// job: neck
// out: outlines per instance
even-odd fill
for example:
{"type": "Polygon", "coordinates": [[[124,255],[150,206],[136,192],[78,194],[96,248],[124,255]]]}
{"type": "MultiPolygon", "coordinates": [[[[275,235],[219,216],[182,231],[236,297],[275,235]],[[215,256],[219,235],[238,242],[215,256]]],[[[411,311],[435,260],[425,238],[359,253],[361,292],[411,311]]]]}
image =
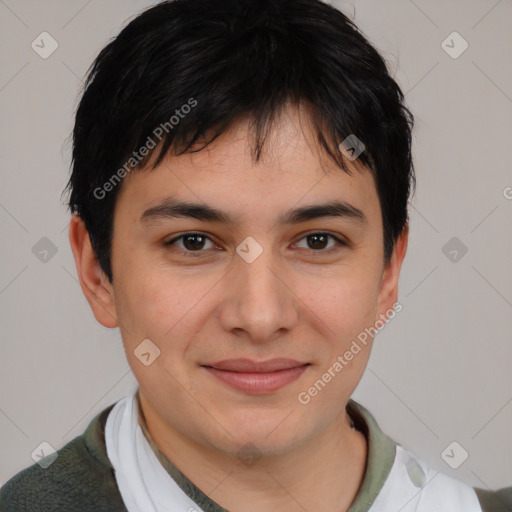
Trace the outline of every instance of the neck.
{"type": "Polygon", "coordinates": [[[166,458],[197,487],[212,500],[231,512],[254,512],[264,510],[284,510],[288,512],[310,510],[325,510],[347,511],[354,500],[363,480],[367,457],[367,442],[363,434],[351,427],[352,420],[344,410],[334,421],[312,439],[279,456],[262,456],[252,464],[249,458],[242,464],[240,458],[199,444],[174,429],[154,414],[150,405],[143,396],[139,396],[142,418],[153,440],[166,458]]]}

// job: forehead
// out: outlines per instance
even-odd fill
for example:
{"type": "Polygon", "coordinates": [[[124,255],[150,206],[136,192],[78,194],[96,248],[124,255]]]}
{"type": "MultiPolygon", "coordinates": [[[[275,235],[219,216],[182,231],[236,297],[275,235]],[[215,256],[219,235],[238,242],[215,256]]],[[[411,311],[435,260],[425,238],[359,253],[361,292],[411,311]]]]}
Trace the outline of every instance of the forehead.
{"type": "Polygon", "coordinates": [[[167,155],[154,170],[149,166],[143,170],[137,170],[126,176],[117,201],[118,205],[129,204],[133,213],[150,208],[170,196],[198,203],[202,202],[231,210],[239,219],[269,210],[284,209],[302,202],[325,201],[339,199],[365,210],[370,216],[379,214],[379,202],[372,173],[357,161],[353,162],[345,160],[351,175],[340,169],[315,140],[316,134],[307,115],[295,108],[287,108],[279,117],[266,137],[260,160],[256,161],[253,155],[254,142],[250,118],[241,119],[215,140],[205,147],[180,155],[167,155]]]}

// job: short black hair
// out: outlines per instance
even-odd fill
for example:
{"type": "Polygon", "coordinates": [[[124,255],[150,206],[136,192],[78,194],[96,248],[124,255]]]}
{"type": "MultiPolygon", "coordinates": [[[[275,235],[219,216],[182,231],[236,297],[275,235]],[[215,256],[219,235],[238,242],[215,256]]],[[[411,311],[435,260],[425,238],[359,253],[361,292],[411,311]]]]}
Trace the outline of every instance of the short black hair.
{"type": "Polygon", "coordinates": [[[153,169],[171,150],[179,154],[205,147],[243,116],[251,115],[254,136],[253,157],[258,161],[265,140],[278,113],[289,103],[308,106],[316,130],[318,143],[343,170],[349,173],[339,143],[354,135],[365,145],[358,161],[370,169],[375,179],[383,219],[384,259],[388,262],[396,241],[408,223],[408,198],[416,182],[411,152],[411,134],[415,118],[405,106],[403,92],[388,72],[385,61],[349,18],[337,9],[319,0],[172,0],[159,3],[138,15],[100,53],[90,68],[77,111],[73,135],[72,173],[68,184],[70,209],[84,221],[95,253],[105,274],[112,282],[111,253],[114,207],[124,176],[133,169],[146,168],[149,158],[153,169]]]}

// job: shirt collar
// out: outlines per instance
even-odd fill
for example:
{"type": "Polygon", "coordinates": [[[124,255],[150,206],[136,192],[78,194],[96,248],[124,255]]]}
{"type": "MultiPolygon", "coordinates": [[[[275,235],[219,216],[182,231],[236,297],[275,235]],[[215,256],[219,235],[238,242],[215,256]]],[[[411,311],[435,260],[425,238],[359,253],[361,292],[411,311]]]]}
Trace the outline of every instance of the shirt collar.
{"type": "MultiPolygon", "coordinates": [[[[363,480],[358,492],[348,512],[367,512],[370,508],[380,492],[391,470],[395,459],[396,443],[381,430],[375,419],[368,410],[350,398],[347,404],[346,409],[354,424],[355,428],[363,433],[366,438],[368,446],[368,452],[366,468],[363,480]]],[[[182,473],[175,467],[159,449],[148,430],[140,404],[138,389],[136,394],[139,411],[139,424],[154,453],[164,468],[186,495],[206,512],[229,512],[206,495],[198,488],[182,473]]]]}

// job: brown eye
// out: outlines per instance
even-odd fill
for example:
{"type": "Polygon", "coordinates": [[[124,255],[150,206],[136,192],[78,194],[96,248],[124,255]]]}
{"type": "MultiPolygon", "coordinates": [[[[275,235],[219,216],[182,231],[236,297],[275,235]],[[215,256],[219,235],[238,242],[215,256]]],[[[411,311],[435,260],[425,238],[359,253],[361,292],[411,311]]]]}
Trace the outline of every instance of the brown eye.
{"type": "Polygon", "coordinates": [[[301,241],[306,240],[307,247],[302,248],[310,249],[316,252],[329,252],[337,247],[347,245],[342,240],[328,233],[313,233],[304,237],[301,241]],[[330,238],[335,242],[330,246],[328,246],[330,238]]]}
{"type": "Polygon", "coordinates": [[[198,256],[205,252],[206,249],[211,249],[215,247],[213,243],[209,238],[209,237],[201,233],[186,233],[172,239],[172,240],[165,242],[165,246],[171,246],[177,250],[189,255],[197,256],[194,254],[190,253],[197,253],[198,256]],[[208,241],[212,245],[209,247],[205,247],[208,241]]]}
{"type": "Polygon", "coordinates": [[[328,242],[329,237],[324,234],[313,234],[315,235],[310,235],[307,237],[309,244],[308,244],[310,248],[315,249],[325,249],[326,246],[328,242]]]}
{"type": "Polygon", "coordinates": [[[183,246],[188,250],[199,250],[203,248],[205,243],[206,238],[202,235],[198,234],[190,234],[182,237],[183,241],[183,246]]]}

